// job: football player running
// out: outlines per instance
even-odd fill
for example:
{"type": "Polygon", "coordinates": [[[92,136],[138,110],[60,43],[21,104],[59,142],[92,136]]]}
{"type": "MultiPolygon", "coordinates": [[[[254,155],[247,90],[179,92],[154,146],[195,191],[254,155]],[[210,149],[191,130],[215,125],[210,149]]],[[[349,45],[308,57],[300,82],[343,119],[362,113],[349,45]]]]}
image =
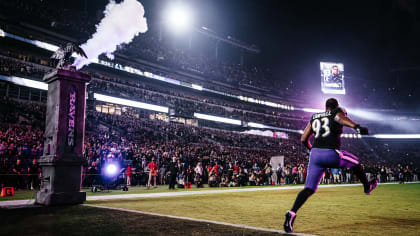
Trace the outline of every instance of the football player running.
{"type": "Polygon", "coordinates": [[[313,114],[310,121],[306,127],[301,138],[301,142],[310,150],[310,155],[306,180],[304,189],[298,194],[293,206],[285,215],[284,230],[288,233],[293,232],[293,225],[296,218],[296,214],[299,209],[311,195],[315,193],[325,168],[351,168],[364,187],[364,192],[369,195],[377,185],[377,180],[373,180],[369,183],[357,157],[350,153],[340,150],[342,128],[345,126],[355,129],[360,135],[368,135],[368,129],[357,124],[347,117],[345,109],[340,108],[336,99],[331,98],[326,101],[326,111],[313,114]],[[308,141],[313,134],[314,136],[314,141],[313,145],[308,141]]]}

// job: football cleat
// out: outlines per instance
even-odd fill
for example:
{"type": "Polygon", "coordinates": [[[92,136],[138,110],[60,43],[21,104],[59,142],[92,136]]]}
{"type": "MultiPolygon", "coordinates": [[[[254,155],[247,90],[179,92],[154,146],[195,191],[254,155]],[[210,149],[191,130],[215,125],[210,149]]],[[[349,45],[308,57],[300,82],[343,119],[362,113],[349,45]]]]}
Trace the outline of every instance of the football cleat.
{"type": "Polygon", "coordinates": [[[375,179],[371,181],[370,184],[369,189],[366,191],[365,189],[365,194],[368,195],[370,195],[372,191],[376,188],[378,184],[378,180],[375,179]]]}
{"type": "Polygon", "coordinates": [[[294,221],[296,218],[296,213],[292,211],[287,211],[285,215],[284,230],[285,232],[289,233],[293,232],[293,227],[294,221]]]}

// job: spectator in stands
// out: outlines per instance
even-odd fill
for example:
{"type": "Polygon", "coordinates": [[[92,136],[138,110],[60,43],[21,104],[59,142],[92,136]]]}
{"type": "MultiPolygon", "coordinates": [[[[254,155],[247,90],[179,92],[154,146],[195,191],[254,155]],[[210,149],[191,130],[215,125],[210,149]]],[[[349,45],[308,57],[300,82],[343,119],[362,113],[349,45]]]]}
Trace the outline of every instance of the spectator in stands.
{"type": "Polygon", "coordinates": [[[178,173],[179,169],[177,163],[176,156],[172,157],[172,161],[169,164],[168,170],[169,180],[169,189],[175,189],[176,178],[177,178],[178,173]]]}
{"type": "Polygon", "coordinates": [[[41,169],[37,162],[37,159],[33,159],[32,162],[32,163],[28,169],[28,174],[29,178],[28,183],[30,187],[31,190],[35,189],[39,189],[40,185],[40,181],[41,169]]]}
{"type": "Polygon", "coordinates": [[[160,168],[158,172],[159,174],[159,183],[162,184],[166,184],[166,176],[167,172],[166,170],[166,166],[164,163],[160,168]]]}
{"type": "Polygon", "coordinates": [[[151,162],[148,165],[149,173],[149,177],[147,186],[148,190],[151,186],[151,182],[153,178],[153,183],[154,183],[153,187],[156,188],[157,188],[157,179],[156,181],[158,168],[156,161],[157,160],[153,157],[151,162]]]}
{"type": "Polygon", "coordinates": [[[214,171],[212,171],[209,173],[208,182],[209,187],[218,187],[217,179],[214,171]]]}
{"type": "Polygon", "coordinates": [[[251,175],[249,177],[249,184],[250,186],[254,186],[258,185],[256,183],[256,176],[254,171],[252,171],[251,175]]]}
{"type": "Polygon", "coordinates": [[[272,168],[270,164],[268,163],[267,162],[264,168],[264,180],[265,178],[264,184],[267,185],[271,185],[272,183],[272,168]]]}
{"type": "Polygon", "coordinates": [[[23,189],[25,188],[25,181],[24,177],[25,171],[23,166],[21,162],[21,159],[17,159],[16,162],[17,163],[13,166],[12,171],[14,182],[14,186],[16,190],[23,189]]]}
{"type": "Polygon", "coordinates": [[[127,182],[126,183],[127,186],[131,186],[132,170],[131,165],[128,165],[126,171],[127,182]]]}
{"type": "Polygon", "coordinates": [[[197,165],[194,170],[195,172],[195,182],[197,186],[197,188],[203,187],[203,182],[202,177],[204,173],[204,168],[203,170],[202,163],[200,162],[198,162],[197,165]]]}

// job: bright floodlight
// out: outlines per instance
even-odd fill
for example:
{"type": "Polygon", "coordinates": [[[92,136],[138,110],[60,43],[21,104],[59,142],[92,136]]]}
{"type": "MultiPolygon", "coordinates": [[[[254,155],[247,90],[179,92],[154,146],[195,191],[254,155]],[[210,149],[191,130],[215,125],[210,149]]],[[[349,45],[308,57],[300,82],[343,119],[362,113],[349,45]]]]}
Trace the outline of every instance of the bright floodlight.
{"type": "Polygon", "coordinates": [[[106,167],[106,173],[108,176],[112,176],[111,177],[116,175],[117,171],[117,166],[114,164],[108,164],[106,167]]]}
{"type": "Polygon", "coordinates": [[[186,30],[191,27],[192,23],[192,17],[190,9],[189,9],[184,5],[180,3],[176,3],[178,4],[173,4],[168,10],[166,13],[166,22],[169,28],[177,32],[187,31],[186,30]]]}

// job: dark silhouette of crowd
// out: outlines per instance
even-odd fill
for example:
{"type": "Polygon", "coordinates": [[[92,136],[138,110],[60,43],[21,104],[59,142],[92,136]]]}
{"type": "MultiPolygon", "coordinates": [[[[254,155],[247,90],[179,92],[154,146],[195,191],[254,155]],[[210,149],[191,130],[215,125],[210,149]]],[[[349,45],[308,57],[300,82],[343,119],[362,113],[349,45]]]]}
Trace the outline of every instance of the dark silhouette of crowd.
{"type": "MultiPolygon", "coordinates": [[[[148,112],[139,117],[131,116],[129,111],[121,115],[113,115],[89,110],[87,114],[85,147],[84,154],[84,186],[104,185],[104,166],[108,163],[118,163],[121,174],[111,180],[113,184],[125,184],[129,175],[131,185],[146,185],[149,174],[148,164],[154,157],[158,166],[158,184],[168,184],[174,175],[178,189],[192,184],[202,188],[206,184],[211,187],[256,186],[278,184],[304,184],[306,174],[307,152],[300,143],[298,135],[289,134],[289,139],[282,139],[242,134],[235,132],[199,127],[148,119],[148,112]],[[270,157],[284,155],[284,166],[270,166],[270,157]],[[126,174],[129,166],[130,173],[126,174]]],[[[1,99],[1,111],[7,109],[12,112],[2,112],[2,126],[0,130],[1,183],[3,186],[12,185],[19,189],[39,188],[40,169],[37,163],[43,152],[43,120],[36,120],[45,114],[45,106],[26,102],[20,102],[1,99]],[[32,114],[31,119],[26,118],[28,114],[32,114]]],[[[417,175],[415,146],[394,145],[392,154],[378,146],[376,151],[380,158],[376,159],[362,155],[360,157],[366,165],[366,171],[370,178],[378,178],[381,182],[396,181],[417,181],[417,175]],[[402,159],[394,158],[404,153],[409,153],[402,159]]],[[[322,183],[349,183],[357,181],[349,170],[327,170],[322,183]]],[[[361,148],[356,139],[348,143],[355,150],[361,148]]],[[[372,145],[386,145],[380,142],[372,142],[372,145]]],[[[360,149],[361,152],[370,153],[365,149],[360,149]]]]}

